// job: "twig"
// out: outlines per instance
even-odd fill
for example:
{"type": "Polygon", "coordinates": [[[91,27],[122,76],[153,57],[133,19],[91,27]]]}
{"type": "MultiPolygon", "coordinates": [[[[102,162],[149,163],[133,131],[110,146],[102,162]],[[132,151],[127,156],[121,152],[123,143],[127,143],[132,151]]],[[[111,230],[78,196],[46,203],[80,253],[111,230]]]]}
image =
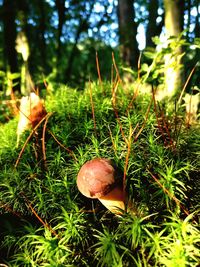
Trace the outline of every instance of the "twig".
{"type": "MultiPolygon", "coordinates": [[[[165,135],[163,131],[163,129],[158,116],[157,110],[157,106],[155,98],[155,92],[153,86],[152,89],[152,94],[154,106],[154,110],[156,117],[156,119],[158,127],[159,130],[163,139],[165,147],[167,145],[166,142],[167,141],[165,135]]],[[[174,144],[172,143],[173,144],[173,148],[174,148],[174,144]]],[[[171,143],[171,140],[170,141],[171,143]]]]}
{"type": "Polygon", "coordinates": [[[115,84],[114,82],[114,86],[112,86],[112,98],[111,99],[114,106],[116,105],[116,93],[118,88],[119,82],[119,80],[116,80],[115,84]]]}
{"type": "Polygon", "coordinates": [[[89,84],[90,86],[89,87],[90,91],[89,89],[90,95],[90,99],[92,111],[92,115],[93,119],[94,127],[95,134],[97,135],[96,125],[95,114],[94,108],[94,104],[92,96],[92,89],[91,82],[89,79],[89,84]]]}
{"type": "Polygon", "coordinates": [[[68,148],[67,148],[62,144],[61,144],[52,132],[48,129],[48,131],[57,143],[70,154],[75,161],[77,161],[77,160],[74,155],[73,151],[72,151],[68,148]]]}
{"type": "Polygon", "coordinates": [[[119,116],[118,111],[116,107],[116,92],[119,84],[119,80],[118,79],[115,85],[113,89],[112,87],[112,97],[111,99],[113,108],[115,115],[115,116],[117,120],[118,126],[119,124],[120,131],[124,140],[126,143],[127,145],[127,140],[125,136],[121,122],[119,116]]]}
{"type": "Polygon", "coordinates": [[[138,69],[138,79],[140,82],[141,76],[140,78],[141,66],[141,59],[142,53],[140,52],[138,60],[137,64],[138,63],[137,65],[138,69]]]}
{"type": "Polygon", "coordinates": [[[188,211],[175,196],[170,193],[161,183],[158,178],[155,177],[155,174],[154,176],[148,168],[147,171],[158,185],[163,189],[164,193],[165,193],[180,207],[187,216],[190,214],[188,211]]]}
{"type": "Polygon", "coordinates": [[[102,82],[100,69],[99,65],[98,54],[96,51],[96,62],[97,70],[99,81],[100,86],[103,94],[105,95],[105,93],[102,82]]]}
{"type": "Polygon", "coordinates": [[[182,99],[183,94],[192,76],[197,66],[198,62],[197,62],[191,71],[186,81],[179,97],[177,104],[177,106],[179,106],[182,99]]]}
{"type": "Polygon", "coordinates": [[[132,106],[134,100],[137,98],[138,94],[138,89],[141,84],[139,82],[137,85],[136,91],[135,89],[131,100],[126,110],[126,114],[128,114],[129,111],[132,106]]]}
{"type": "Polygon", "coordinates": [[[120,83],[121,81],[121,80],[118,69],[116,63],[113,51],[112,53],[112,57],[113,65],[117,74],[117,79],[120,83]]]}
{"type": "Polygon", "coordinates": [[[166,121],[165,116],[162,110],[161,113],[161,117],[164,124],[164,129],[165,129],[169,139],[169,142],[172,148],[175,150],[175,146],[172,138],[171,137],[168,127],[166,121]]]}
{"type": "Polygon", "coordinates": [[[144,121],[142,126],[138,132],[134,139],[134,142],[137,141],[137,140],[139,136],[142,132],[146,124],[150,110],[152,103],[153,99],[152,98],[148,106],[144,121]]]}
{"type": "Polygon", "coordinates": [[[24,144],[19,154],[16,162],[14,166],[15,166],[15,168],[18,166],[19,162],[24,151],[26,146],[33,135],[37,129],[41,124],[49,115],[49,113],[47,113],[41,120],[34,128],[29,135],[24,144]]]}
{"type": "Polygon", "coordinates": [[[111,70],[111,86],[113,84],[114,78],[114,67],[112,63],[111,70]]]}
{"type": "Polygon", "coordinates": [[[45,136],[47,123],[49,118],[52,114],[53,113],[49,113],[49,114],[46,118],[43,128],[42,137],[42,149],[44,164],[45,168],[47,167],[46,164],[46,156],[45,141],[45,136]]]}
{"type": "Polygon", "coordinates": [[[58,238],[59,238],[58,234],[54,231],[50,225],[41,218],[32,206],[30,201],[28,199],[25,194],[21,192],[21,194],[24,198],[27,205],[28,209],[32,210],[31,211],[37,219],[41,222],[43,226],[49,230],[52,234],[58,238]]]}
{"type": "Polygon", "coordinates": [[[48,82],[46,80],[43,74],[43,82],[45,87],[48,94],[50,95],[51,91],[49,88],[48,82]]]}
{"type": "Polygon", "coordinates": [[[127,151],[125,164],[124,168],[123,179],[123,194],[125,197],[126,181],[126,176],[128,165],[131,149],[132,137],[138,126],[138,122],[137,124],[133,130],[132,131],[132,127],[130,124],[129,134],[127,146],[127,151]]]}
{"type": "Polygon", "coordinates": [[[108,126],[109,132],[111,139],[112,144],[115,155],[117,155],[116,148],[116,144],[115,146],[114,139],[112,133],[112,132],[109,125],[108,126]]]}

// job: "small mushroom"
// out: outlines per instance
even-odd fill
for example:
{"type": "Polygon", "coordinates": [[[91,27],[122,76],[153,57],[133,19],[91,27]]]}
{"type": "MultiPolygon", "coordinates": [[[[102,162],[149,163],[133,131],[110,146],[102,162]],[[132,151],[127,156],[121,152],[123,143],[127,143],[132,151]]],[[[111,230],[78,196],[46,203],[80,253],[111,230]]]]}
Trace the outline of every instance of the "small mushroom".
{"type": "Polygon", "coordinates": [[[122,186],[117,176],[117,173],[110,160],[103,158],[96,158],[85,163],[81,168],[78,174],[77,181],[77,185],[80,192],[85,196],[91,198],[96,198],[100,200],[102,204],[112,212],[120,214],[122,210],[125,210],[125,199],[122,186]]]}
{"type": "Polygon", "coordinates": [[[47,113],[43,104],[43,102],[38,95],[31,91],[30,96],[25,96],[21,98],[20,105],[19,119],[18,123],[17,132],[17,145],[18,147],[20,137],[23,133],[27,129],[32,127],[33,128],[38,124],[47,113]]]}

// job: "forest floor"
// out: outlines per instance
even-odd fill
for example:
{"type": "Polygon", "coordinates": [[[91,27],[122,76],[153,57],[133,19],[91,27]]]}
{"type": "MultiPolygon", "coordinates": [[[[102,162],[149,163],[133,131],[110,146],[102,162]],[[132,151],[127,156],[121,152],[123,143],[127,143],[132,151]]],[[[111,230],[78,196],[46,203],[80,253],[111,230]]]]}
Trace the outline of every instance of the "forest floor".
{"type": "Polygon", "coordinates": [[[175,100],[156,103],[154,95],[136,94],[133,87],[125,90],[120,84],[100,83],[89,83],[83,92],[62,85],[47,93],[42,92],[46,114],[43,119],[34,129],[18,132],[19,115],[4,122],[10,114],[8,110],[1,115],[0,140],[0,256],[0,263],[13,267],[18,266],[105,266],[109,267],[132,266],[166,266],[171,267],[200,266],[200,225],[199,221],[200,207],[200,127],[197,122],[191,125],[186,120],[187,116],[184,105],[174,108],[175,100]],[[99,200],[85,197],[78,190],[76,181],[79,170],[84,163],[95,158],[104,158],[112,160],[126,192],[127,202],[131,203],[131,208],[116,214],[106,209],[99,200]]]}

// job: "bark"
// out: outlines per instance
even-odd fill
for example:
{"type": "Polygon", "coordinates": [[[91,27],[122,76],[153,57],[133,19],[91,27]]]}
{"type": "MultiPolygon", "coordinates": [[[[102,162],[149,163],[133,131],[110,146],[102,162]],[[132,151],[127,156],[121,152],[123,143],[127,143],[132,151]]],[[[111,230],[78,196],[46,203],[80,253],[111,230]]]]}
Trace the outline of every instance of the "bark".
{"type": "MultiPolygon", "coordinates": [[[[183,69],[180,68],[182,61],[180,55],[182,54],[182,50],[181,46],[179,46],[168,54],[165,55],[165,86],[166,94],[169,98],[170,97],[174,95],[179,91],[182,89],[183,83],[183,69]]],[[[178,38],[183,30],[184,6],[184,1],[180,0],[164,0],[165,16],[165,22],[166,34],[168,38],[174,36],[172,37],[178,38]]]]}
{"type": "Polygon", "coordinates": [[[79,26],[76,33],[75,40],[74,44],[73,44],[72,48],[68,61],[68,63],[66,71],[66,79],[69,80],[70,80],[72,72],[74,59],[75,59],[77,47],[78,41],[82,32],[85,30],[85,25],[87,28],[87,23],[84,19],[84,21],[80,21],[79,26]]]}
{"type": "Polygon", "coordinates": [[[118,14],[119,34],[119,38],[121,50],[121,57],[124,63],[129,66],[133,68],[137,69],[138,60],[139,56],[138,44],[136,39],[137,29],[137,25],[134,20],[135,18],[134,1],[132,0],[118,0],[118,14]]]}
{"type": "Polygon", "coordinates": [[[47,63],[46,56],[46,48],[45,33],[46,29],[45,10],[44,2],[43,0],[38,4],[40,12],[39,29],[39,35],[40,37],[38,41],[39,41],[40,52],[41,58],[41,63],[43,71],[45,72],[46,67],[47,63]]]}
{"type": "MultiPolygon", "coordinates": [[[[15,16],[16,18],[16,8],[13,0],[4,0],[3,5],[3,13],[4,35],[4,44],[5,58],[7,59],[8,67],[11,73],[17,73],[18,71],[17,53],[15,49],[16,31],[15,16]]],[[[12,88],[15,90],[19,90],[19,85],[12,88]]]]}
{"type": "Polygon", "coordinates": [[[21,93],[24,95],[30,94],[31,91],[34,90],[34,83],[33,83],[29,69],[30,69],[29,59],[31,55],[30,51],[30,47],[29,38],[30,32],[28,23],[29,5],[27,0],[17,0],[17,1],[18,8],[17,17],[19,21],[20,30],[17,37],[18,52],[22,54],[23,62],[22,66],[21,67],[21,93]]]}
{"type": "Polygon", "coordinates": [[[149,47],[155,47],[155,45],[152,39],[155,36],[159,36],[162,30],[162,28],[164,25],[164,16],[162,16],[162,21],[159,23],[156,22],[156,20],[158,16],[158,6],[159,8],[158,0],[152,0],[150,1],[149,2],[149,21],[147,26],[146,37],[146,46],[149,47]]]}
{"type": "Polygon", "coordinates": [[[184,20],[183,21],[184,15],[184,1],[180,0],[164,0],[165,16],[165,25],[168,37],[169,36],[173,36],[177,37],[182,31],[183,30],[183,26],[184,20]]]}
{"type": "Polygon", "coordinates": [[[65,21],[65,0],[56,0],[55,2],[57,11],[58,13],[58,26],[57,43],[57,62],[59,65],[59,61],[61,54],[61,40],[63,28],[65,21]]]}
{"type": "Polygon", "coordinates": [[[199,1],[196,1],[196,5],[197,15],[195,21],[195,37],[198,38],[200,37],[200,15],[198,11],[199,7],[199,1]]]}
{"type": "Polygon", "coordinates": [[[189,31],[191,20],[191,13],[190,15],[191,9],[191,0],[190,0],[186,1],[185,5],[186,3],[186,8],[185,8],[187,11],[188,18],[187,25],[187,29],[188,29],[186,34],[188,39],[189,39],[189,31]]]}
{"type": "Polygon", "coordinates": [[[75,41],[72,47],[72,49],[68,60],[68,64],[65,73],[66,80],[64,81],[68,81],[70,80],[73,68],[73,64],[76,54],[77,46],[81,33],[87,31],[89,27],[89,26],[88,22],[90,17],[92,13],[92,11],[94,4],[95,1],[91,1],[90,9],[86,15],[86,17],[84,18],[80,18],[79,24],[79,28],[78,26],[75,38],[75,41]]]}
{"type": "Polygon", "coordinates": [[[24,35],[28,36],[29,32],[29,29],[27,21],[28,21],[29,8],[27,0],[17,0],[16,3],[17,1],[17,6],[18,12],[17,17],[19,21],[20,30],[26,34],[24,35]]]}
{"type": "MultiPolygon", "coordinates": [[[[196,1],[196,6],[197,14],[195,22],[195,38],[200,38],[200,15],[198,11],[199,3],[199,1],[196,1]]],[[[196,61],[197,62],[199,62],[200,60],[200,49],[198,48],[197,47],[195,55],[196,61]]],[[[197,81],[199,84],[200,79],[198,75],[198,81],[197,81]]]]}

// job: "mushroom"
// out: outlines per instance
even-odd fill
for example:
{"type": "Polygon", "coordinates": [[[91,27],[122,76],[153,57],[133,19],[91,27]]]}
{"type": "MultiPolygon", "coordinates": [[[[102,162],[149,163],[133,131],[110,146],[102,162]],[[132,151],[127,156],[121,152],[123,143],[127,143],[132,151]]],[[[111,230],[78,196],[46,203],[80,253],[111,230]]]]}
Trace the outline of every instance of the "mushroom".
{"type": "Polygon", "coordinates": [[[18,123],[17,132],[17,145],[18,147],[20,137],[24,131],[31,127],[34,128],[42,119],[47,113],[43,104],[43,102],[38,95],[31,91],[30,96],[25,96],[21,98],[20,105],[19,119],[18,123]]]}
{"type": "Polygon", "coordinates": [[[117,173],[110,160],[103,158],[97,158],[86,162],[81,168],[78,174],[77,179],[77,185],[80,192],[85,196],[91,198],[95,198],[99,199],[102,204],[108,209],[112,212],[118,214],[122,213],[122,210],[125,210],[125,199],[123,191],[123,187],[118,178],[117,173]]]}

